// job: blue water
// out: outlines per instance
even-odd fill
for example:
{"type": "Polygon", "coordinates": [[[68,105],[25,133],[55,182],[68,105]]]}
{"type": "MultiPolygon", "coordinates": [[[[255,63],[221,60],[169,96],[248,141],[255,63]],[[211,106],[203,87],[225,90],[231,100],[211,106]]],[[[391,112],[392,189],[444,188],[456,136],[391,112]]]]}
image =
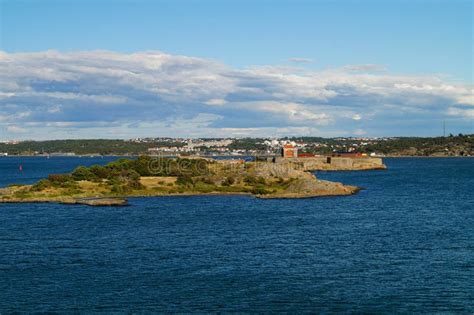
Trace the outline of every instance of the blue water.
{"type": "Polygon", "coordinates": [[[104,157],[28,157],[0,157],[0,187],[4,187],[10,184],[31,184],[53,173],[57,174],[70,172],[79,165],[90,166],[95,164],[104,165],[110,162],[118,159],[118,157],[113,157],[108,156],[104,157]],[[22,171],[19,170],[21,166],[22,171]]]}
{"type": "MultiPolygon", "coordinates": [[[[93,311],[116,312],[215,312],[238,311],[244,312],[407,313],[473,313],[474,304],[474,159],[387,159],[389,171],[318,173],[319,177],[362,186],[366,189],[353,196],[295,200],[262,200],[240,196],[138,198],[130,200],[131,207],[103,208],[46,204],[0,204],[0,314],[15,311],[34,312],[86,312],[93,311]]],[[[24,162],[24,177],[18,177],[15,159],[0,159],[1,183],[26,181],[54,172],[69,171],[77,165],[103,162],[76,158],[34,159],[24,162]]]]}

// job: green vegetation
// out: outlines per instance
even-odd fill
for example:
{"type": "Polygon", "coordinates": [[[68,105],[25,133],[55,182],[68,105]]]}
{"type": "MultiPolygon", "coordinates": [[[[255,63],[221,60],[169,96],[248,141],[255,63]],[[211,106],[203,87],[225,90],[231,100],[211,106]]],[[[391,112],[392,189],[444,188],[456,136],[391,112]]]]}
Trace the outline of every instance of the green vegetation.
{"type": "Polygon", "coordinates": [[[262,143],[266,140],[262,138],[244,138],[242,139],[235,139],[233,143],[227,147],[231,150],[253,150],[262,151],[267,149],[266,145],[262,143]]]}
{"type": "MultiPolygon", "coordinates": [[[[460,134],[456,136],[423,138],[419,137],[408,137],[377,139],[340,138],[302,137],[293,137],[284,139],[306,144],[304,148],[300,148],[299,152],[322,154],[329,154],[335,152],[345,152],[352,150],[364,153],[370,153],[374,152],[389,155],[408,155],[419,156],[442,155],[450,156],[467,155],[474,156],[474,135],[464,135],[460,134]]],[[[139,142],[120,140],[66,140],[44,141],[27,141],[14,144],[0,143],[0,152],[4,152],[10,155],[29,155],[45,153],[73,153],[80,155],[98,154],[103,155],[140,155],[147,154],[149,148],[170,147],[183,147],[185,142],[168,139],[167,141],[161,140],[146,142],[139,142]]],[[[270,151],[277,153],[278,149],[267,147],[263,138],[245,138],[241,139],[234,139],[233,143],[227,146],[227,152],[238,150],[251,154],[270,151]]],[[[212,148],[201,147],[202,152],[214,151],[212,148]]]]}
{"type": "Polygon", "coordinates": [[[291,177],[283,178],[274,175],[273,163],[265,163],[230,161],[218,161],[195,158],[170,158],[154,159],[148,156],[141,156],[134,160],[122,159],[110,163],[104,166],[78,167],[69,174],[52,174],[33,185],[15,186],[0,189],[0,202],[56,202],[74,204],[78,203],[95,205],[106,204],[124,204],[123,200],[116,201],[112,197],[135,196],[157,196],[181,194],[185,195],[206,194],[242,193],[274,198],[278,197],[289,198],[308,197],[324,195],[351,194],[357,191],[357,187],[346,187],[338,183],[330,185],[326,181],[323,186],[315,177],[296,169],[291,170],[291,177]],[[97,198],[105,200],[97,202],[97,198]]]}
{"type": "Polygon", "coordinates": [[[222,184],[224,186],[232,186],[235,182],[236,181],[234,177],[233,176],[230,176],[226,177],[226,178],[222,184]]]}
{"type": "Polygon", "coordinates": [[[141,156],[134,160],[128,159],[121,159],[110,163],[104,166],[95,165],[90,167],[79,166],[69,174],[52,174],[31,186],[13,186],[15,198],[39,198],[72,196],[76,197],[99,196],[146,195],[212,193],[250,193],[256,195],[266,195],[283,191],[288,188],[291,181],[276,177],[269,176],[265,177],[256,174],[256,165],[250,163],[245,165],[240,163],[226,162],[218,162],[206,159],[164,158],[157,159],[147,156],[141,156]]]}
{"type": "Polygon", "coordinates": [[[364,148],[363,152],[380,152],[384,154],[398,155],[396,154],[405,155],[423,156],[440,155],[474,155],[474,135],[467,136],[461,135],[447,137],[425,138],[401,138],[389,141],[380,141],[380,142],[368,145],[364,148]]]}
{"type": "Polygon", "coordinates": [[[99,154],[102,155],[137,155],[147,153],[148,149],[156,147],[167,146],[182,147],[184,144],[180,142],[157,142],[143,143],[121,140],[96,139],[98,140],[63,140],[41,141],[26,141],[15,144],[10,144],[0,143],[0,152],[5,152],[11,155],[29,155],[35,153],[53,153],[58,152],[67,153],[72,152],[79,155],[99,154]]]}
{"type": "Polygon", "coordinates": [[[346,152],[351,149],[363,153],[370,153],[374,152],[394,156],[400,155],[417,156],[465,156],[467,155],[474,156],[474,135],[466,135],[460,134],[456,136],[452,135],[448,137],[407,137],[371,140],[363,139],[343,138],[321,138],[307,137],[289,138],[289,140],[306,143],[307,147],[299,152],[304,152],[320,154],[329,154],[335,151],[342,152],[346,152]]]}
{"type": "MultiPolygon", "coordinates": [[[[49,175],[47,179],[41,180],[29,189],[33,192],[38,192],[53,188],[64,188],[68,189],[68,193],[76,192],[80,192],[78,182],[85,181],[95,183],[100,183],[109,189],[112,194],[122,194],[146,188],[140,182],[141,177],[160,176],[176,176],[178,185],[185,187],[194,187],[195,181],[192,176],[199,176],[205,174],[211,174],[208,165],[214,163],[209,161],[201,159],[174,159],[168,158],[158,159],[154,159],[148,156],[140,156],[137,160],[123,159],[109,163],[105,166],[96,165],[89,167],[79,166],[70,174],[55,174],[49,175]]],[[[163,185],[165,181],[158,181],[163,185]]]]}

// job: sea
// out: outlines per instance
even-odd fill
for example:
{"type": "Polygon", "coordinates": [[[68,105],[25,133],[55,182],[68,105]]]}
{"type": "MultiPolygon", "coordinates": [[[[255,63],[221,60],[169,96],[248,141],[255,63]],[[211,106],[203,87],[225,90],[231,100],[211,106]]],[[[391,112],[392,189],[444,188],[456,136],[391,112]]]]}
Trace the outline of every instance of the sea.
{"type": "MultiPolygon", "coordinates": [[[[317,172],[316,177],[364,187],[357,195],[293,200],[262,200],[247,196],[210,196],[131,198],[127,207],[97,207],[51,204],[0,204],[0,313],[161,313],[367,313],[382,314],[403,313],[472,314],[474,310],[474,158],[386,158],[387,171],[317,172]]],[[[66,173],[81,165],[105,164],[118,157],[1,157],[0,162],[0,186],[16,183],[31,183],[52,173],[66,173]]]]}

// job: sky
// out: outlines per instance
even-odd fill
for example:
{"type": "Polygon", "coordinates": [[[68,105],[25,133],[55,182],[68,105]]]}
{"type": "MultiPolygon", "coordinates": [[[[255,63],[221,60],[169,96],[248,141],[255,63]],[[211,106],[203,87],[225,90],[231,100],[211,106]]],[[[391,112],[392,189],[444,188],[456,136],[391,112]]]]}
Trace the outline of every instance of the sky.
{"type": "Polygon", "coordinates": [[[338,136],[442,136],[444,123],[448,133],[474,133],[473,60],[473,1],[281,1],[212,1],[172,0],[165,1],[59,0],[0,0],[0,140],[15,139],[118,138],[174,136],[178,137],[313,136],[333,137],[338,136]]]}

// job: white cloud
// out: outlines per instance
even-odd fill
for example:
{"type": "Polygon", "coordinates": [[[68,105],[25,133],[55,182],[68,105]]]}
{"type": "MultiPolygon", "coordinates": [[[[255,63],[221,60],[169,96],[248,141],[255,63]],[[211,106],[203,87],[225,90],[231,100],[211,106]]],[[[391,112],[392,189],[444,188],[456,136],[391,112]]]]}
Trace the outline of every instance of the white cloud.
{"type": "Polygon", "coordinates": [[[462,104],[474,106],[474,90],[471,90],[471,94],[469,95],[463,95],[458,98],[457,101],[462,104]]]}
{"type": "Polygon", "coordinates": [[[463,117],[467,119],[474,119],[474,109],[473,109],[450,107],[447,111],[447,114],[451,116],[458,116],[463,117]]]}
{"type": "Polygon", "coordinates": [[[213,106],[221,106],[226,104],[227,103],[226,100],[222,99],[211,99],[207,101],[206,100],[205,104],[213,106]]]}
{"type": "Polygon", "coordinates": [[[14,125],[10,125],[6,127],[6,130],[11,133],[23,133],[27,132],[27,129],[14,125]]]}
{"type": "Polygon", "coordinates": [[[358,121],[362,119],[361,115],[357,114],[354,114],[352,117],[353,120],[358,121]]]}
{"type": "Polygon", "coordinates": [[[213,60],[173,55],[153,51],[124,54],[107,51],[63,52],[48,51],[32,53],[0,53],[0,115],[3,126],[34,124],[28,127],[31,137],[47,133],[68,136],[92,134],[95,138],[112,134],[128,137],[126,133],[153,136],[171,130],[187,129],[195,135],[205,134],[246,133],[317,132],[318,135],[338,133],[353,134],[358,127],[368,132],[376,130],[382,134],[423,130],[445,114],[457,119],[472,118],[472,110],[465,107],[474,105],[472,85],[447,82],[438,76],[390,75],[383,66],[373,64],[345,66],[341,68],[312,71],[296,67],[264,66],[241,69],[233,68],[213,60]],[[405,126],[402,130],[397,124],[405,126]]]}
{"type": "Polygon", "coordinates": [[[276,116],[280,116],[289,121],[305,122],[305,121],[314,123],[320,125],[326,125],[331,122],[331,118],[325,113],[319,113],[309,106],[304,105],[295,103],[285,103],[270,101],[264,101],[260,102],[250,102],[236,103],[235,105],[240,108],[245,108],[245,109],[253,111],[270,113],[276,116]]]}
{"type": "Polygon", "coordinates": [[[8,98],[16,95],[14,94],[16,93],[10,93],[0,92],[0,99],[4,98],[8,98]]]}

